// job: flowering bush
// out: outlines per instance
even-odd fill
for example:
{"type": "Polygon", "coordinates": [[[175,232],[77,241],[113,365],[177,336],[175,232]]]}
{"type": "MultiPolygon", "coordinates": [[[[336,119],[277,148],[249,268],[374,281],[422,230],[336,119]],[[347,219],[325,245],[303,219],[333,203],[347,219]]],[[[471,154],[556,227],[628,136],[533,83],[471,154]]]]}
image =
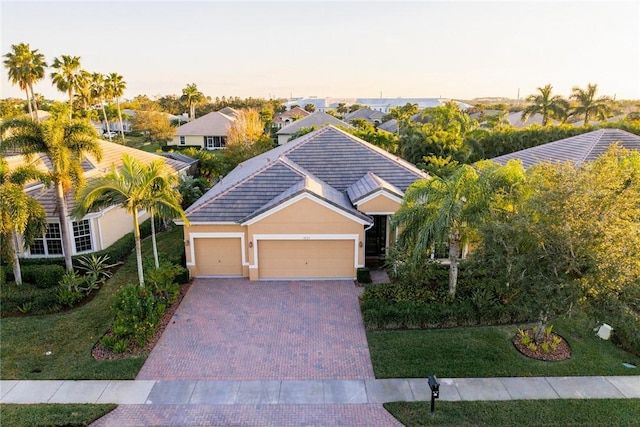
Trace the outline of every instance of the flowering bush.
{"type": "Polygon", "coordinates": [[[113,329],[118,331],[120,337],[128,339],[135,342],[139,347],[143,347],[149,339],[153,336],[165,310],[165,306],[150,290],[140,287],[135,284],[128,284],[119,291],[116,297],[113,307],[115,314],[113,329]]]}

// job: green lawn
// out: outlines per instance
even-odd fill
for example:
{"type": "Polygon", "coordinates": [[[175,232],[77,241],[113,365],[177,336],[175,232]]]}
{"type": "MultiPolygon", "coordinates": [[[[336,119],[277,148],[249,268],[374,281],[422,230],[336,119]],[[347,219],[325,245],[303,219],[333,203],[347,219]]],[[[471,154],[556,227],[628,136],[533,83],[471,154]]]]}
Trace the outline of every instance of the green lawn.
{"type": "Polygon", "coordinates": [[[116,405],[106,404],[101,405],[95,404],[39,404],[31,405],[9,404],[0,404],[0,422],[2,426],[21,427],[42,427],[65,426],[86,426],[116,408],[116,405]]]}
{"type": "MultiPolygon", "coordinates": [[[[97,361],[90,355],[94,345],[110,327],[113,317],[110,309],[115,292],[124,284],[137,281],[135,254],[131,253],[125,263],[103,287],[90,302],[80,307],[64,312],[48,315],[6,318],[0,319],[0,332],[2,339],[0,350],[1,379],[134,379],[145,360],[144,356],[112,361],[97,361]]],[[[161,260],[176,259],[183,247],[182,227],[174,227],[171,231],[157,235],[161,260]]],[[[151,240],[147,239],[143,244],[143,256],[147,257],[151,256],[151,240]]]]}
{"type": "Polygon", "coordinates": [[[566,361],[550,362],[534,360],[522,355],[514,347],[510,339],[517,333],[518,325],[425,330],[381,331],[367,331],[368,342],[376,378],[426,377],[435,373],[440,378],[451,377],[551,376],[608,375],[640,375],[640,358],[622,350],[611,343],[597,338],[590,324],[584,321],[577,321],[574,316],[574,321],[558,320],[553,321],[554,329],[568,340],[572,350],[572,357],[566,361]],[[629,362],[639,367],[635,369],[624,368],[622,362],[629,362]]]}
{"type": "Polygon", "coordinates": [[[396,402],[384,404],[386,409],[407,427],[420,426],[564,426],[637,426],[640,422],[640,399],[607,399],[599,400],[552,400],[487,402],[475,401],[451,402],[436,402],[436,409],[434,417],[430,416],[430,402],[396,402]]]}

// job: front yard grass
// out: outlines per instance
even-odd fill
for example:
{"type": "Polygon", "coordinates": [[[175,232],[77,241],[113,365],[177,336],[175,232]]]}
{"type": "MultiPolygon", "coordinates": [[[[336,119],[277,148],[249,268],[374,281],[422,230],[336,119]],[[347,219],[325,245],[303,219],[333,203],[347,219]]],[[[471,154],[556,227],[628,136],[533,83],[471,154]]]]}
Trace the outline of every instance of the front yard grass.
{"type": "Polygon", "coordinates": [[[0,423],[5,426],[20,427],[80,426],[86,426],[113,410],[118,405],[108,404],[35,404],[31,405],[11,404],[0,404],[0,423]]]}
{"type": "MultiPolygon", "coordinates": [[[[114,295],[120,287],[130,282],[137,282],[136,263],[135,253],[128,256],[125,263],[102,288],[91,301],[84,305],[67,311],[49,315],[4,318],[0,319],[0,331],[2,342],[0,349],[0,377],[5,380],[14,379],[42,380],[49,379],[133,379],[144,363],[146,356],[109,361],[98,361],[93,358],[91,352],[95,344],[109,328],[114,318],[110,308],[114,299],[114,295]]],[[[171,230],[157,235],[159,252],[161,260],[175,260],[179,256],[183,237],[182,227],[175,227],[171,230]]],[[[143,257],[151,257],[151,239],[143,241],[143,257]]]]}
{"type": "Polygon", "coordinates": [[[572,357],[566,361],[550,362],[531,359],[518,352],[510,341],[522,325],[420,330],[368,331],[367,336],[374,370],[377,378],[423,378],[434,374],[442,378],[531,376],[581,376],[604,375],[640,375],[640,358],[628,353],[609,342],[596,337],[589,322],[574,316],[573,320],[553,320],[554,331],[566,338],[572,349],[572,357]],[[624,368],[623,362],[631,363],[639,367],[635,369],[624,368]]]}
{"type": "Polygon", "coordinates": [[[582,400],[488,401],[437,402],[434,418],[430,413],[430,402],[396,402],[383,404],[386,409],[407,427],[420,426],[611,426],[637,426],[640,419],[640,399],[591,399],[582,400]]]}

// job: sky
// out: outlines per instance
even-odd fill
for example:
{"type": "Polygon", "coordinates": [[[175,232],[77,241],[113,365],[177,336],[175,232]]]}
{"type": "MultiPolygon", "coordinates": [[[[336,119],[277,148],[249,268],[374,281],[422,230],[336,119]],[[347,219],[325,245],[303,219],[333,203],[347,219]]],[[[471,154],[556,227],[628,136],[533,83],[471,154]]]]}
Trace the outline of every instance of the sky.
{"type": "MultiPolygon", "coordinates": [[[[44,54],[49,65],[61,54],[80,56],[82,67],[90,72],[121,73],[127,84],[125,99],[144,94],[152,97],[180,93],[187,84],[195,83],[206,96],[273,97],[439,97],[470,100],[479,97],[523,98],[550,83],[555,94],[570,96],[572,87],[598,84],[598,94],[624,99],[640,99],[640,1],[403,1],[231,1],[122,1],[42,2],[0,0],[0,46],[3,55],[11,50],[11,44],[26,43],[44,54]]],[[[34,88],[48,99],[67,99],[52,85],[48,74],[34,88]]],[[[25,96],[9,83],[3,66],[0,76],[0,98],[25,96]]]]}

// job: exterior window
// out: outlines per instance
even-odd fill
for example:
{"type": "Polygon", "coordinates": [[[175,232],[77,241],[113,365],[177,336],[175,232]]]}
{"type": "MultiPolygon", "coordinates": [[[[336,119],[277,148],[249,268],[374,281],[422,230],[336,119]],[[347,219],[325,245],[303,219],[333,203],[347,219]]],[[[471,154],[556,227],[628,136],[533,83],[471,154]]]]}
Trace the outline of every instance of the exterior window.
{"type": "Polygon", "coordinates": [[[204,136],[204,144],[205,148],[210,150],[221,149],[226,147],[226,136],[204,136]]]}
{"type": "Polygon", "coordinates": [[[63,255],[60,225],[57,223],[51,223],[47,225],[47,230],[43,238],[36,239],[30,247],[29,250],[32,255],[63,255]]]}
{"type": "Polygon", "coordinates": [[[186,141],[185,140],[185,136],[181,136],[180,135],[179,140],[180,145],[185,145],[186,141]]]}
{"type": "Polygon", "coordinates": [[[73,230],[75,246],[77,253],[84,252],[92,250],[91,235],[90,225],[88,220],[84,220],[77,222],[73,222],[73,230]]]}

